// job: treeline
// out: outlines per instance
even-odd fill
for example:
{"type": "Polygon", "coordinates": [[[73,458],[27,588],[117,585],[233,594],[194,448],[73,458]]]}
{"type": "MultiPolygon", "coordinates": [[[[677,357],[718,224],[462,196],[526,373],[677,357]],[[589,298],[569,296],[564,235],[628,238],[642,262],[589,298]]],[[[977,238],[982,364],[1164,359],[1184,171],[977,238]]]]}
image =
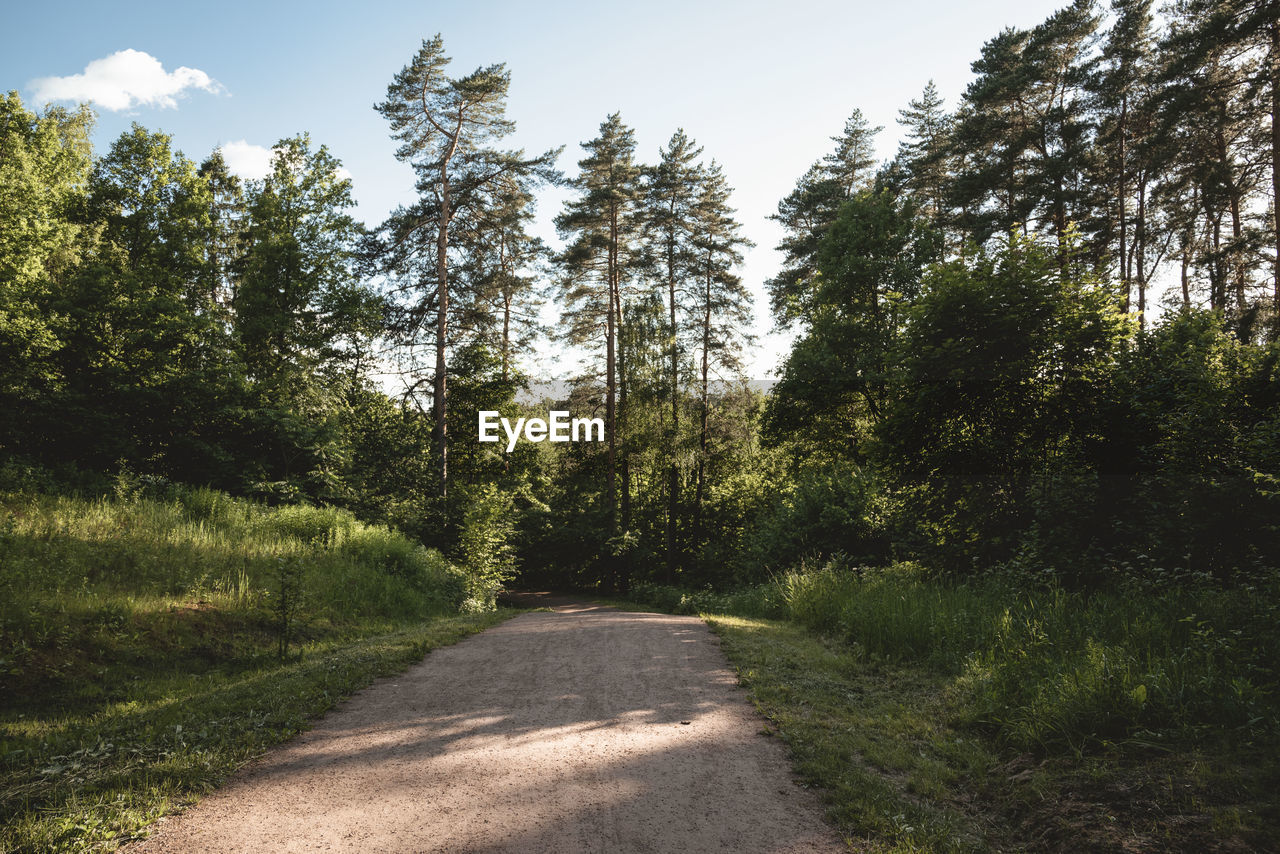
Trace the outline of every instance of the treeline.
{"type": "Polygon", "coordinates": [[[94,117],[88,108],[30,110],[14,92],[5,97],[0,125],[0,220],[5,224],[0,251],[0,439],[7,486],[51,482],[102,492],[125,475],[165,489],[165,482],[197,484],[280,503],[308,502],[348,508],[367,521],[390,524],[457,557],[472,574],[508,575],[520,553],[569,567],[574,580],[615,579],[619,556],[637,553],[639,519],[665,531],[671,573],[701,529],[726,420],[715,412],[737,367],[749,314],[747,291],[732,270],[743,246],[722,171],[681,131],[650,166],[637,161],[633,133],[616,114],[605,120],[571,181],[554,169],[558,150],[533,157],[498,147],[514,127],[504,116],[509,75],[500,64],[453,79],[438,36],[425,42],[377,106],[418,176],[418,199],[371,228],[352,219],[351,182],[334,156],[303,134],[276,143],[267,177],[245,181],[231,173],[218,150],[198,164],[174,149],[168,136],[136,125],[96,156],[89,142],[94,117]],[[548,330],[590,355],[564,406],[607,417],[606,443],[558,454],[524,446],[509,454],[476,441],[476,411],[516,412],[521,358],[548,330]],[[567,244],[555,253],[529,233],[538,186],[563,182],[577,191],[556,222],[567,244]],[[539,308],[551,296],[560,301],[562,321],[555,331],[541,328],[539,308]]]}
{"type": "Polygon", "coordinates": [[[1280,270],[1277,266],[1275,104],[1280,85],[1280,20],[1274,3],[1184,2],[1154,16],[1151,3],[1116,0],[1108,17],[1092,2],[1076,2],[1030,30],[1006,30],[985,44],[957,109],[947,113],[933,84],[900,113],[905,139],[892,161],[878,165],[871,155],[875,129],[855,110],[833,152],[804,175],[778,209],[788,266],[769,283],[775,319],[800,331],[765,413],[764,435],[793,460],[795,502],[765,519],[797,549],[843,553],[871,563],[908,555],[963,574],[1003,566],[1087,584],[1125,572],[1196,572],[1220,577],[1277,565],[1280,529],[1275,525],[1280,438],[1280,270]],[[1165,285],[1164,313],[1157,320],[1152,296],[1165,285]]]}
{"type": "Polygon", "coordinates": [[[508,70],[497,64],[454,78],[440,37],[425,41],[376,106],[417,176],[415,200],[367,229],[349,216],[350,186],[330,153],[301,136],[278,144],[266,179],[240,182],[215,153],[199,165],[172,151],[167,136],[136,127],[94,158],[87,110],[31,112],[10,93],[0,125],[0,282],[0,444],[8,455],[49,467],[132,471],[279,500],[335,504],[496,570],[519,561],[529,581],[627,586],[630,579],[717,586],[758,581],[810,554],[876,563],[907,556],[958,573],[1008,566],[1089,584],[1115,571],[1195,571],[1225,576],[1276,564],[1280,431],[1277,102],[1280,80],[1280,18],[1274,0],[1185,1],[1156,12],[1149,1],[1116,0],[1110,10],[1077,1],[1030,30],[1006,29],[984,45],[971,83],[952,112],[932,84],[900,113],[905,139],[889,163],[876,161],[873,128],[858,111],[778,207],[785,266],[768,284],[775,321],[799,336],[767,399],[741,381],[751,300],[735,270],[746,247],[723,172],[683,130],[646,163],[618,113],[607,117],[566,180],[552,151],[534,155],[506,148],[508,70]],[[548,331],[587,356],[562,406],[606,420],[605,443],[504,447],[476,442],[476,410],[518,414],[522,356],[548,331]],[[564,247],[553,251],[530,233],[537,191],[554,183],[574,191],[555,221],[564,247]],[[538,317],[548,299],[558,308],[558,327],[544,331],[538,317]]]}

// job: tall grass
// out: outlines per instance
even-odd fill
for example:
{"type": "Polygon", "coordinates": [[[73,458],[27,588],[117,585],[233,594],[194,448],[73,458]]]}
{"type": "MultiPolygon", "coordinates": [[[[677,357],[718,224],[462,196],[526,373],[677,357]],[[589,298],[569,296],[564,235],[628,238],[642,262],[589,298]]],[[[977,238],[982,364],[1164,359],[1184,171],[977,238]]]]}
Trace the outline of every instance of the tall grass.
{"type": "Polygon", "coordinates": [[[1076,593],[1052,587],[1030,591],[996,580],[959,584],[927,577],[916,567],[905,565],[877,571],[827,567],[788,574],[780,580],[790,618],[812,629],[841,637],[868,655],[922,663],[954,674],[965,699],[965,715],[995,728],[1003,738],[1020,747],[1083,749],[1098,742],[1188,735],[1207,728],[1249,736],[1275,733],[1280,723],[1275,665],[1280,659],[1280,586],[1226,589],[1184,582],[1167,587],[1133,582],[1111,591],[1076,593]]]}
{"type": "Polygon", "coordinates": [[[457,616],[470,594],[470,580],[441,556],[392,530],[362,523],[346,511],[306,506],[272,507],[210,490],[150,484],[122,475],[110,497],[90,498],[47,494],[40,482],[0,491],[0,851],[67,852],[106,848],[213,786],[250,757],[297,732],[310,719],[382,673],[395,672],[439,644],[452,642],[508,616],[498,612],[457,616]]]}
{"type": "Polygon", "coordinates": [[[466,594],[465,577],[436,553],[384,527],[365,525],[343,510],[304,506],[272,507],[209,490],[174,488],[163,499],[128,495],[93,499],[24,493],[0,494],[0,685],[55,678],[81,658],[99,659],[116,647],[163,649],[180,622],[208,636],[199,641],[217,647],[219,631],[267,632],[282,565],[301,571],[299,616],[304,635],[332,634],[376,624],[385,626],[457,611],[466,594]]]}
{"type": "Polygon", "coordinates": [[[1082,751],[1109,742],[1147,742],[1190,737],[1212,731],[1247,739],[1273,739],[1280,730],[1280,690],[1276,669],[1280,654],[1280,585],[1275,578],[1257,585],[1226,589],[1201,582],[1128,582],[1108,591],[1075,592],[990,579],[962,583],[936,578],[907,563],[883,569],[851,568],[832,561],[822,566],[801,567],[758,587],[732,593],[692,592],[652,585],[636,585],[634,594],[643,601],[674,612],[784,618],[845,642],[853,654],[871,660],[919,664],[952,676],[958,714],[1021,749],[1082,751]]]}

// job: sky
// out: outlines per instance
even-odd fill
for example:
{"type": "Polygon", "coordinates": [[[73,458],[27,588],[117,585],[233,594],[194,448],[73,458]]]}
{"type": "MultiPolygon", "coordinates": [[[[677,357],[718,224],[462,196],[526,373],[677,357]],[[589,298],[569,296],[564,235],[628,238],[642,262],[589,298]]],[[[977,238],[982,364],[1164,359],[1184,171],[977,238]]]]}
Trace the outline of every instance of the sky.
{"type": "MultiPolygon", "coordinates": [[[[883,130],[878,139],[879,156],[892,157],[899,139],[898,112],[933,79],[951,109],[972,77],[970,66],[984,42],[1007,26],[1033,27],[1067,0],[973,0],[963,3],[916,0],[817,0],[612,3],[552,2],[285,2],[228,0],[215,4],[0,1],[0,90],[17,90],[29,106],[91,99],[99,115],[93,142],[100,153],[133,122],[171,134],[174,146],[198,162],[220,145],[232,166],[246,176],[263,171],[272,143],[304,131],[339,158],[352,179],[358,217],[372,226],[413,196],[413,173],[394,158],[395,145],[373,105],[426,38],[441,33],[456,77],[488,64],[506,63],[512,76],[507,113],[518,125],[507,145],[534,153],[565,145],[559,164],[570,176],[603,118],[616,110],[636,132],[639,160],[651,163],[672,132],[681,127],[724,167],[744,234],[755,242],[740,272],[755,297],[755,345],[746,364],[749,377],[768,379],[788,350],[790,335],[774,331],[763,284],[780,267],[779,228],[767,218],[807,167],[826,153],[854,107],[883,130]]],[[[540,380],[577,373],[575,356],[545,345],[527,369],[540,380]]],[[[537,233],[558,246],[552,222],[568,192],[556,188],[540,196],[537,233]]]]}

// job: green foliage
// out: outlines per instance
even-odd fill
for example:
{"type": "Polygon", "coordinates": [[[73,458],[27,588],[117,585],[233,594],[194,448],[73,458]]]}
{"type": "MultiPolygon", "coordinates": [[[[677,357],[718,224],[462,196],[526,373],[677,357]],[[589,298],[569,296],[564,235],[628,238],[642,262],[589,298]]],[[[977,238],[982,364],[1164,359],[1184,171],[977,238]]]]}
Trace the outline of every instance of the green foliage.
{"type": "Polygon", "coordinates": [[[41,398],[61,388],[65,379],[56,356],[63,345],[62,318],[53,309],[55,295],[82,254],[86,235],[79,219],[91,167],[89,137],[93,116],[85,109],[73,113],[53,107],[40,116],[26,109],[15,91],[0,98],[0,214],[0,444],[31,445],[25,423],[13,420],[17,412],[39,404],[41,398]]]}
{"type": "Polygon", "coordinates": [[[946,679],[928,671],[853,660],[840,648],[790,623],[715,614],[706,618],[756,706],[769,722],[761,734],[779,737],[785,744],[805,785],[819,788],[831,822],[857,850],[880,852],[965,852],[1003,849],[1002,828],[986,790],[996,757],[990,746],[947,724],[946,679]]]}
{"type": "Polygon", "coordinates": [[[846,122],[841,136],[833,137],[836,147],[821,160],[813,164],[797,182],[795,188],[779,203],[777,212],[770,217],[784,228],[784,237],[777,248],[785,254],[785,267],[767,283],[774,317],[780,324],[790,324],[801,315],[803,296],[810,288],[816,268],[816,256],[828,230],[838,217],[842,206],[859,192],[870,188],[874,181],[874,138],[883,128],[869,124],[860,110],[855,109],[846,122]]]}
{"type": "Polygon", "coordinates": [[[759,580],[767,571],[780,571],[796,562],[797,558],[829,558],[840,555],[859,563],[880,563],[888,559],[892,532],[890,526],[891,507],[886,492],[869,470],[839,460],[824,467],[803,469],[755,515],[750,526],[742,535],[740,561],[743,580],[759,580]]]}
{"type": "Polygon", "coordinates": [[[782,618],[788,614],[782,586],[776,583],[769,583],[726,592],[717,592],[711,589],[691,590],[648,582],[639,582],[631,586],[627,599],[670,613],[689,615],[714,614],[730,614],[747,617],[782,618]]]}
{"type": "Polygon", "coordinates": [[[1110,551],[1126,558],[1135,573],[1162,568],[1229,578],[1276,565],[1280,549],[1280,499],[1275,488],[1280,468],[1280,344],[1263,347],[1242,345],[1215,313],[1184,310],[1141,337],[1119,365],[1108,421],[1112,425],[1103,470],[1116,521],[1110,551]]]}
{"type": "Polygon", "coordinates": [[[1246,589],[1139,581],[1113,591],[1085,593],[1028,585],[1025,579],[1005,577],[962,583],[932,576],[913,563],[874,569],[833,561],[805,563],[760,585],[730,592],[698,591],[645,583],[634,584],[629,599],[672,613],[786,619],[818,635],[838,639],[846,655],[862,663],[923,667],[952,680],[956,721],[994,734],[1007,747],[1050,755],[1092,752],[1106,747],[1185,743],[1212,735],[1243,744],[1272,744],[1280,735],[1280,686],[1273,666],[1280,648],[1272,628],[1280,614],[1277,580],[1246,589]]]}
{"type": "Polygon", "coordinates": [[[514,503],[510,494],[490,484],[486,484],[470,497],[462,519],[457,548],[457,559],[467,578],[468,599],[464,604],[467,610],[488,610],[494,607],[497,594],[515,574],[516,553],[512,542],[515,528],[513,520],[514,503]]]}
{"type": "Polygon", "coordinates": [[[885,570],[848,570],[832,563],[814,570],[791,572],[781,580],[789,617],[813,630],[842,637],[863,655],[886,660],[920,662],[960,677],[967,720],[990,727],[1014,747],[1052,752],[1065,747],[1078,752],[1109,742],[1189,738],[1209,729],[1231,732],[1241,738],[1274,738],[1280,730],[1276,677],[1271,664],[1280,651],[1267,625],[1277,617],[1275,581],[1257,590],[1153,585],[1087,594],[1068,592],[1056,587],[1024,590],[1000,580],[963,584],[928,578],[916,567],[900,566],[885,570]]]}
{"type": "MultiPolygon", "coordinates": [[[[997,249],[967,264],[953,263],[932,270],[892,358],[897,363],[892,404],[877,431],[881,460],[900,487],[904,512],[918,521],[918,553],[951,570],[970,571],[1012,558],[1030,531],[1071,531],[1080,506],[1089,501],[1094,476],[1087,453],[1105,428],[1097,421],[1098,407],[1125,340],[1126,324],[1106,290],[1083,270],[1061,264],[1056,251],[1036,241],[1012,236],[997,249]]],[[[1050,542],[1067,550],[1040,549],[1036,556],[1065,571],[1090,544],[1066,537],[1050,542]]]]}
{"type": "MultiPolygon", "coordinates": [[[[1280,829],[1273,806],[1277,765],[1274,748],[1267,743],[1225,740],[1198,733],[1194,741],[1155,747],[1145,737],[1084,756],[1038,756],[989,739],[963,719],[968,695],[948,673],[915,663],[893,662],[851,652],[840,640],[818,635],[792,623],[713,614],[706,618],[759,711],[770,721],[761,733],[784,741],[805,784],[816,787],[827,807],[827,817],[858,850],[893,852],[947,852],[1057,848],[1096,851],[1133,847],[1205,851],[1229,843],[1256,850],[1274,849],[1280,829]]],[[[1115,699],[1119,707],[1141,701],[1141,692],[1115,699]]],[[[1092,655],[1097,672],[1113,667],[1092,655]]]]}
{"type": "Polygon", "coordinates": [[[466,595],[463,575],[435,553],[384,528],[362,524],[344,510],[301,507],[275,509],[206,489],[169,488],[164,498],[147,498],[134,477],[120,479],[124,501],[7,493],[1,503],[7,521],[2,545],[4,570],[0,577],[0,637],[7,666],[0,678],[13,691],[40,684],[36,697],[45,703],[76,686],[94,660],[114,665],[141,655],[143,661],[164,660],[168,636],[180,629],[171,621],[190,608],[215,624],[279,627],[281,634],[307,638],[339,634],[363,625],[409,620],[457,611],[466,595]],[[120,612],[122,621],[105,626],[95,614],[120,612]],[[157,636],[144,643],[149,626],[157,636]]]}
{"type": "Polygon", "coordinates": [[[818,244],[815,272],[805,288],[792,293],[789,312],[806,327],[788,355],[767,407],[763,435],[774,443],[791,442],[800,457],[817,448],[824,457],[855,459],[865,456],[869,429],[884,416],[890,392],[892,353],[904,325],[906,312],[919,296],[922,267],[939,256],[939,237],[919,217],[913,206],[882,189],[863,191],[844,203],[818,244]]]}

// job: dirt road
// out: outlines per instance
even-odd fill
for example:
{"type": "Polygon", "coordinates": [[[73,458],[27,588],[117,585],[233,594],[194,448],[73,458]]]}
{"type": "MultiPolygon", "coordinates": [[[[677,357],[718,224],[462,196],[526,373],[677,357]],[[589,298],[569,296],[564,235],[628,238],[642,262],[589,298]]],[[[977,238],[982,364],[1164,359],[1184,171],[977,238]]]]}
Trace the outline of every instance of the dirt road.
{"type": "Polygon", "coordinates": [[[130,852],[255,852],[335,851],[401,854],[416,852],[787,852],[844,851],[812,795],[794,784],[782,744],[762,734],[763,722],[751,708],[710,631],[696,618],[622,612],[585,604],[561,604],[552,612],[528,613],[431,655],[399,677],[381,680],[322,719],[315,728],[262,758],[194,808],[162,822],[151,838],[125,849],[130,852]]]}

